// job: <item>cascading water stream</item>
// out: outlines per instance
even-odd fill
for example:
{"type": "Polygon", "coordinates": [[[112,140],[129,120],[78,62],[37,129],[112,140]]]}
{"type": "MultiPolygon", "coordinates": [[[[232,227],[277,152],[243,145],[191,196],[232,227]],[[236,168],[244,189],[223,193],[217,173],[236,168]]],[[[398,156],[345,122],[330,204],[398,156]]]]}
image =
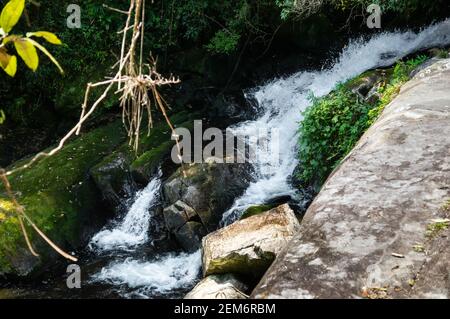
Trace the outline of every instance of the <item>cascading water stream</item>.
{"type": "Polygon", "coordinates": [[[158,194],[161,183],[160,178],[153,178],[145,188],[136,194],[134,202],[123,219],[117,222],[112,224],[113,228],[107,226],[93,237],[88,246],[93,250],[105,251],[121,249],[131,249],[136,246],[147,242],[148,238],[148,230],[151,216],[150,213],[151,207],[158,203],[158,194]]]}
{"type": "Polygon", "coordinates": [[[373,68],[388,66],[404,56],[423,49],[450,44],[450,18],[442,22],[427,28],[418,33],[410,32],[399,32],[378,34],[366,42],[362,39],[351,41],[344,49],[337,60],[331,68],[314,72],[302,71],[286,78],[278,79],[256,89],[249,93],[258,103],[260,116],[255,120],[243,122],[229,128],[236,136],[257,136],[261,127],[267,130],[277,130],[278,136],[279,161],[276,165],[271,161],[263,160],[254,164],[255,172],[255,181],[250,185],[242,196],[236,199],[232,207],[223,215],[222,224],[229,224],[236,220],[248,206],[262,204],[275,197],[283,195],[295,196],[296,191],[289,183],[288,178],[293,172],[298,163],[297,159],[298,125],[302,118],[301,113],[310,105],[309,100],[310,94],[319,97],[328,93],[339,83],[347,80],[373,68]]]}
{"type": "MultiPolygon", "coordinates": [[[[330,68],[316,71],[302,71],[285,78],[275,80],[248,93],[253,98],[258,102],[258,119],[243,122],[228,128],[237,136],[257,136],[260,129],[270,130],[277,129],[279,141],[279,162],[274,163],[265,159],[254,164],[255,178],[243,195],[236,199],[233,206],[224,214],[222,222],[228,224],[235,220],[249,206],[263,203],[275,197],[283,195],[296,196],[296,191],[289,183],[289,178],[298,164],[297,159],[298,125],[302,118],[301,112],[310,105],[309,98],[311,93],[317,96],[323,96],[332,90],[337,84],[360,74],[367,70],[390,65],[399,59],[418,50],[450,44],[450,19],[429,27],[418,33],[408,32],[385,33],[377,35],[366,41],[361,39],[352,41],[345,47],[337,60],[330,68]]],[[[125,297],[140,297],[167,296],[178,289],[189,289],[198,278],[201,266],[201,251],[190,254],[172,254],[140,258],[130,255],[150,243],[152,239],[148,231],[154,209],[159,201],[158,195],[161,184],[160,178],[156,177],[136,197],[127,214],[121,219],[112,223],[93,237],[89,245],[91,251],[99,255],[109,254],[109,263],[91,277],[93,282],[118,287],[119,293],[125,297]],[[115,254],[119,252],[123,255],[119,257],[115,254]]]]}
{"type": "Polygon", "coordinates": [[[92,276],[92,282],[99,282],[128,287],[123,291],[118,291],[125,297],[137,297],[144,298],[150,295],[161,294],[190,285],[197,279],[200,271],[201,263],[200,251],[190,254],[169,254],[161,256],[155,256],[153,260],[148,262],[130,257],[114,259],[114,252],[121,251],[131,253],[137,250],[139,246],[147,244],[152,240],[148,233],[154,207],[159,203],[159,191],[161,184],[160,175],[151,180],[145,188],[136,194],[134,201],[123,219],[114,222],[107,226],[93,237],[89,244],[89,249],[98,254],[110,253],[113,260],[99,272],[92,276]]]}

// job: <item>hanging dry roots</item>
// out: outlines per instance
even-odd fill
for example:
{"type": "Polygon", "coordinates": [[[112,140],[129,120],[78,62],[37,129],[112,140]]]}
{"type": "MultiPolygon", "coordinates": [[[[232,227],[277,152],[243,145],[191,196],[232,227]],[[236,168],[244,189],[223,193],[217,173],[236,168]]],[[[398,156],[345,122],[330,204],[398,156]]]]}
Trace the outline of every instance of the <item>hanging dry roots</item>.
{"type": "Polygon", "coordinates": [[[76,262],[76,259],[59,248],[35,225],[15,198],[6,177],[20,170],[27,168],[42,158],[51,156],[60,151],[70,138],[80,133],[81,128],[84,123],[111,92],[119,95],[120,106],[122,110],[122,119],[128,133],[130,143],[137,153],[142,120],[145,113],[147,113],[148,133],[152,125],[152,107],[158,108],[163,115],[172,132],[179,154],[180,150],[178,138],[166,112],[167,105],[157,90],[162,86],[180,83],[180,80],[172,76],[166,78],[157,72],[155,60],[151,59],[150,64],[143,64],[144,29],[145,11],[145,0],[130,0],[130,5],[128,11],[106,7],[126,16],[125,27],[117,33],[122,35],[122,40],[120,58],[113,67],[118,69],[113,77],[100,82],[88,84],[86,90],[79,121],[60,141],[58,145],[50,151],[37,154],[26,164],[9,171],[0,173],[4,185],[10,198],[14,205],[26,242],[31,253],[37,256],[30,242],[23,220],[27,221],[36,232],[56,251],[66,258],[76,262]],[[91,91],[102,86],[104,91],[94,102],[90,102],[91,91]],[[135,61],[138,55],[139,60],[135,61]],[[135,52],[139,49],[138,54],[135,52]]]}

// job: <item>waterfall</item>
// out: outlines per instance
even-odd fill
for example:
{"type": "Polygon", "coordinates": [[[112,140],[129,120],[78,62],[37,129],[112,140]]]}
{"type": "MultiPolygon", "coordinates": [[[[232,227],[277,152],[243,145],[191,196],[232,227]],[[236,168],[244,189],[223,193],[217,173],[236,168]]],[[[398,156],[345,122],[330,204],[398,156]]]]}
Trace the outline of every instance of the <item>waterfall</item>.
{"type": "Polygon", "coordinates": [[[113,228],[107,226],[93,237],[88,245],[91,250],[105,251],[121,249],[122,250],[131,249],[148,241],[148,232],[151,216],[150,211],[153,206],[158,203],[158,196],[161,183],[159,176],[152,179],[147,186],[136,194],[135,199],[124,218],[112,224],[113,228]]]}
{"type": "Polygon", "coordinates": [[[130,254],[136,251],[138,247],[149,243],[152,238],[148,232],[152,216],[152,211],[159,202],[159,191],[161,186],[160,173],[157,177],[153,178],[145,188],[137,193],[132,204],[124,217],[108,225],[93,237],[88,246],[91,251],[98,254],[111,253],[112,261],[91,277],[91,282],[100,282],[119,286],[118,292],[125,297],[136,297],[145,298],[156,293],[163,293],[192,285],[199,276],[201,268],[201,255],[200,251],[190,254],[171,254],[160,256],[154,256],[150,262],[127,257],[123,259],[123,254],[114,254],[119,250],[130,254]],[[124,285],[127,289],[120,289],[124,285]]]}
{"type": "Polygon", "coordinates": [[[228,129],[237,136],[258,136],[258,131],[262,128],[269,130],[278,130],[278,136],[279,160],[275,167],[273,161],[263,161],[254,163],[255,173],[255,181],[250,185],[242,196],[236,199],[232,207],[223,215],[222,224],[228,224],[236,220],[247,207],[264,203],[272,198],[283,195],[295,196],[296,190],[288,183],[288,178],[293,172],[298,163],[297,158],[298,126],[302,118],[301,113],[310,105],[308,97],[311,93],[319,97],[327,94],[338,84],[358,75],[367,70],[378,67],[389,66],[399,59],[419,50],[444,45],[450,44],[450,18],[442,22],[428,27],[417,33],[411,32],[402,32],[382,33],[374,36],[367,41],[361,38],[351,41],[343,50],[338,58],[330,68],[316,71],[302,71],[285,78],[277,79],[251,91],[247,94],[258,102],[258,119],[239,123],[228,129]]]}

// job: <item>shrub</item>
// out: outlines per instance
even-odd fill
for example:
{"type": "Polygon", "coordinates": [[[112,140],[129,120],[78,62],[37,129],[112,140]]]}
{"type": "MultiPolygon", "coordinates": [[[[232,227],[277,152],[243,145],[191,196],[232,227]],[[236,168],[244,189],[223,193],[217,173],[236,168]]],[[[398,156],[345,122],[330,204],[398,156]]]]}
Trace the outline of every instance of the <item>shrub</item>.
{"type": "Polygon", "coordinates": [[[303,185],[313,185],[320,186],[332,171],[352,149],[366,130],[370,127],[379,116],[387,105],[393,100],[400,90],[401,86],[409,80],[411,72],[429,58],[423,54],[404,62],[400,61],[394,66],[387,79],[381,81],[378,90],[379,99],[371,104],[362,100],[357,94],[352,92],[350,88],[357,79],[352,79],[343,84],[339,84],[331,93],[321,98],[311,97],[312,104],[304,113],[304,118],[300,125],[299,152],[300,165],[297,176],[303,185]]]}
{"type": "Polygon", "coordinates": [[[301,170],[299,178],[306,184],[310,184],[315,183],[322,184],[328,175],[345,155],[351,150],[362,134],[368,128],[368,112],[372,107],[367,103],[361,101],[357,95],[352,92],[344,85],[340,84],[333,92],[326,96],[321,98],[311,97],[312,106],[307,109],[304,114],[304,119],[300,126],[300,143],[299,154],[301,165],[301,170]]]}

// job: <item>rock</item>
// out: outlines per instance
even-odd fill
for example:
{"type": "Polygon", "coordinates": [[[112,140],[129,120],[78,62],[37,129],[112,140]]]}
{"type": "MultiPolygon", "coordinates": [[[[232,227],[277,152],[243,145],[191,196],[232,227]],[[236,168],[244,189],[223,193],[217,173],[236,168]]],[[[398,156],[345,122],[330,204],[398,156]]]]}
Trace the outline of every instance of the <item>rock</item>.
{"type": "Polygon", "coordinates": [[[203,270],[205,276],[213,274],[230,273],[236,273],[250,275],[254,277],[261,276],[270,265],[276,256],[299,229],[299,221],[286,203],[265,213],[252,216],[234,223],[228,226],[210,234],[203,238],[202,244],[203,248],[203,270]]]}
{"type": "Polygon", "coordinates": [[[176,240],[185,251],[191,253],[197,251],[201,246],[201,242],[202,238],[206,235],[206,231],[204,227],[200,222],[190,221],[185,224],[178,230],[175,233],[176,240]]]}
{"type": "MultiPolygon", "coordinates": [[[[90,173],[94,181],[99,189],[106,204],[117,212],[123,211],[127,207],[123,204],[138,190],[138,185],[146,185],[157,172],[159,166],[165,157],[169,154],[171,149],[174,144],[170,137],[170,129],[165,122],[158,122],[151,130],[149,135],[143,132],[140,137],[139,149],[137,153],[130,147],[128,140],[124,143],[113,152],[94,167],[92,168],[90,173]]],[[[180,112],[170,117],[175,125],[181,125],[185,127],[189,126],[189,114],[185,112],[180,112]]]]}
{"type": "Polygon", "coordinates": [[[255,215],[260,214],[274,208],[275,205],[273,204],[260,204],[262,205],[257,205],[251,206],[244,211],[240,218],[241,220],[255,215]]]}
{"type": "Polygon", "coordinates": [[[214,163],[202,163],[200,164],[195,164],[189,167],[179,168],[166,182],[163,187],[164,198],[166,205],[170,205],[180,200],[194,209],[198,215],[201,221],[208,231],[212,231],[216,229],[222,217],[223,212],[232,205],[235,198],[242,194],[249,184],[251,180],[251,165],[247,163],[243,164],[233,163],[224,164],[214,163]]]}
{"type": "Polygon", "coordinates": [[[449,237],[444,238],[448,228],[433,240],[427,230],[436,218],[449,218],[440,208],[450,196],[450,66],[450,58],[437,62],[419,73],[403,86],[399,94],[385,109],[381,116],[365,134],[356,146],[330,176],[304,217],[300,231],[277,258],[251,295],[256,298],[355,298],[369,296],[392,298],[450,298],[450,262],[448,258],[449,237]],[[385,289],[382,294],[376,294],[380,287],[385,289]],[[400,254],[405,258],[396,258],[400,254]]]}
{"type": "Polygon", "coordinates": [[[247,299],[248,297],[244,292],[248,290],[248,287],[240,281],[232,274],[226,274],[222,275],[212,275],[205,278],[193,288],[193,290],[186,295],[184,299],[247,299]]]}
{"type": "MultiPolygon", "coordinates": [[[[102,227],[109,216],[110,211],[103,205],[99,199],[101,195],[95,184],[89,177],[89,170],[115,149],[119,145],[127,139],[120,120],[112,123],[83,134],[66,145],[62,150],[51,157],[45,158],[28,168],[11,175],[9,179],[14,190],[18,195],[18,202],[24,206],[27,213],[37,225],[53,241],[62,248],[69,251],[73,251],[85,245],[92,235],[102,227]]],[[[28,250],[15,213],[0,219],[0,274],[23,276],[38,274],[50,265],[54,265],[55,260],[62,260],[60,256],[55,252],[33,231],[29,231],[30,239],[40,256],[35,258],[28,250]]],[[[9,210],[11,202],[0,185],[0,206],[9,210]]]]}
{"type": "Polygon", "coordinates": [[[145,152],[132,162],[130,168],[131,174],[134,180],[138,182],[143,184],[147,183],[150,179],[157,171],[159,166],[166,157],[170,152],[174,144],[174,142],[170,140],[169,133],[164,137],[168,139],[159,145],[153,147],[145,152]]]}
{"type": "Polygon", "coordinates": [[[117,212],[126,208],[122,205],[125,203],[125,199],[130,198],[136,191],[137,187],[132,178],[130,172],[129,167],[132,161],[132,156],[130,151],[119,150],[106,157],[98,164],[90,170],[90,174],[101,193],[104,201],[109,207],[117,212]]]}
{"type": "Polygon", "coordinates": [[[379,69],[368,71],[357,77],[347,82],[346,84],[351,91],[356,94],[362,99],[369,103],[373,104],[377,102],[379,98],[378,91],[378,87],[381,82],[385,80],[388,76],[388,72],[385,70],[379,69]]]}
{"type": "Polygon", "coordinates": [[[176,231],[181,227],[188,221],[193,218],[197,215],[195,211],[188,205],[181,201],[177,201],[176,203],[164,209],[163,213],[164,217],[167,227],[170,231],[176,231]]]}
{"type": "Polygon", "coordinates": [[[184,250],[188,252],[193,252],[199,249],[201,245],[201,240],[206,234],[206,230],[202,223],[198,222],[199,218],[195,210],[183,202],[178,200],[176,203],[164,209],[163,212],[166,226],[170,233],[174,235],[177,241],[184,250]]]}

